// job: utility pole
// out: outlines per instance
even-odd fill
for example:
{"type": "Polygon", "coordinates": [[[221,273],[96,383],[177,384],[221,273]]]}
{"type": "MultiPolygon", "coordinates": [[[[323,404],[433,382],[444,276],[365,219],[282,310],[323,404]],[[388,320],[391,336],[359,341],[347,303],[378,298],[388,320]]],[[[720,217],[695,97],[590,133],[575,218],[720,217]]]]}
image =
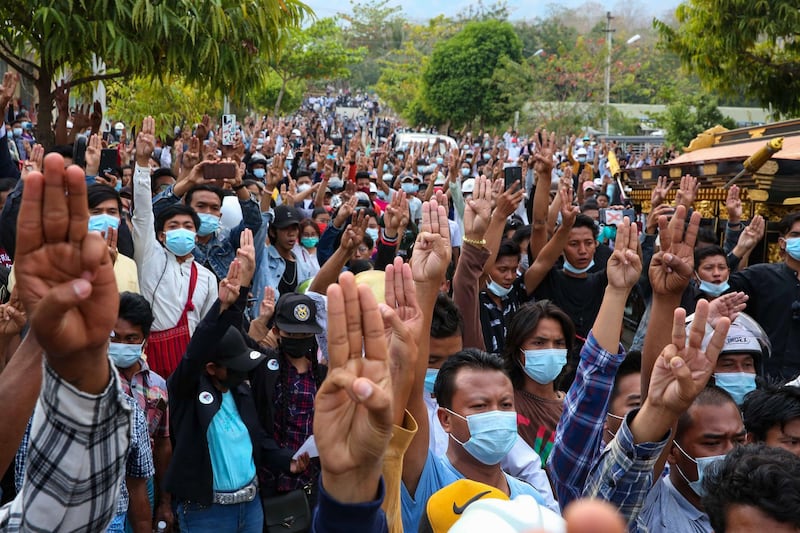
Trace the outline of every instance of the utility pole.
{"type": "Polygon", "coordinates": [[[607,59],[606,64],[605,77],[604,126],[605,135],[609,136],[610,93],[611,67],[612,43],[612,36],[615,30],[611,28],[611,22],[613,18],[610,11],[606,14],[607,22],[605,31],[607,42],[607,59]]]}

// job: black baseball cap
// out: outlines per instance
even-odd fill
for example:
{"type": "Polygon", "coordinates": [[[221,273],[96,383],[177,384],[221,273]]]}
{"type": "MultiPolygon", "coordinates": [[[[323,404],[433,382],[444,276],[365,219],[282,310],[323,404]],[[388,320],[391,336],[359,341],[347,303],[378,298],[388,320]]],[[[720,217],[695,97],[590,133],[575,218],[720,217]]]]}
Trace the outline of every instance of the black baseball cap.
{"type": "Polygon", "coordinates": [[[240,331],[234,327],[230,326],[218,343],[215,349],[214,363],[233,370],[244,372],[249,372],[265,359],[266,355],[256,350],[252,350],[245,342],[243,337],[240,331]]]}
{"type": "Polygon", "coordinates": [[[274,210],[274,218],[271,225],[278,229],[282,229],[294,225],[298,225],[303,218],[299,211],[295,208],[284,204],[276,207],[274,210]]]}
{"type": "Polygon", "coordinates": [[[275,324],[279,329],[288,333],[302,333],[319,334],[323,331],[317,322],[316,317],[316,306],[313,299],[303,294],[288,293],[281,295],[277,303],[275,314],[275,324]]]}

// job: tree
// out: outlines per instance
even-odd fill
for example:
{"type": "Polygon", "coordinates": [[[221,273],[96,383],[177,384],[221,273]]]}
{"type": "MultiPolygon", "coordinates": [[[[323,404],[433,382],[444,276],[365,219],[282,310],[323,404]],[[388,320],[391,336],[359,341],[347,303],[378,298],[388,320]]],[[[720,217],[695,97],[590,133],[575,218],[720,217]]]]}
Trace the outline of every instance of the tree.
{"type": "Polygon", "coordinates": [[[181,75],[187,82],[234,94],[251,84],[260,74],[254,67],[262,55],[270,56],[279,49],[284,30],[298,26],[309,8],[298,0],[280,0],[276,2],[225,0],[198,2],[191,0],[115,0],[111,1],[31,0],[27,2],[6,2],[0,5],[0,57],[23,76],[34,83],[39,97],[39,108],[37,136],[46,145],[52,143],[52,112],[57,82],[63,78],[62,94],[81,84],[136,75],[162,79],[169,74],[181,75]],[[107,67],[98,71],[97,64],[103,64],[107,67]]]}
{"type": "Polygon", "coordinates": [[[283,51],[271,65],[283,82],[275,104],[274,113],[278,114],[286,86],[290,81],[303,79],[307,80],[337,77],[347,77],[349,70],[345,67],[363,58],[365,52],[364,48],[352,49],[345,46],[342,38],[342,32],[333,18],[327,18],[317,21],[308,28],[290,30],[290,35],[283,51]]]}
{"type": "Polygon", "coordinates": [[[746,1],[732,0],[690,0],[679,5],[676,12],[677,28],[657,20],[653,21],[664,45],[679,56],[683,65],[698,75],[706,89],[725,96],[734,96],[740,93],[756,100],[765,108],[771,105],[778,113],[786,115],[800,113],[800,41],[797,37],[797,29],[800,25],[800,11],[795,0],[746,1]]]}
{"type": "Polygon", "coordinates": [[[707,95],[691,96],[685,94],[676,98],[673,102],[669,104],[664,112],[652,115],[658,126],[666,130],[665,142],[677,146],[686,147],[700,133],[717,125],[721,125],[729,129],[735,128],[736,124],[731,118],[723,115],[718,108],[716,99],[707,95]]]}
{"type": "Polygon", "coordinates": [[[522,58],[522,43],[509,23],[495,20],[488,20],[483,22],[471,22],[465,25],[463,30],[437,44],[423,75],[422,97],[425,103],[423,107],[430,110],[435,118],[451,121],[453,125],[460,126],[479,118],[483,122],[488,119],[493,121],[499,118],[493,111],[498,95],[495,84],[491,81],[496,69],[504,57],[513,62],[520,62],[522,58]]]}

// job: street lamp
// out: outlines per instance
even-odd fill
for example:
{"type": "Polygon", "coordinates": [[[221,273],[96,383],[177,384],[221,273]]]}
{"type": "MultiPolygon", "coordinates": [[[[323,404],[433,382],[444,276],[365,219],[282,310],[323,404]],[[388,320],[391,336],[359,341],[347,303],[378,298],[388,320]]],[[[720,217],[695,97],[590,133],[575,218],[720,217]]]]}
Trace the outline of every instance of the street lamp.
{"type": "MultiPolygon", "coordinates": [[[[607,56],[605,76],[605,94],[604,103],[605,107],[604,120],[604,126],[605,136],[609,135],[610,96],[611,69],[612,51],[612,35],[616,30],[611,28],[611,20],[614,18],[609,11],[606,16],[607,22],[605,32],[607,36],[607,56]]],[[[641,38],[641,34],[636,34],[626,41],[627,45],[633,44],[641,38]]]]}

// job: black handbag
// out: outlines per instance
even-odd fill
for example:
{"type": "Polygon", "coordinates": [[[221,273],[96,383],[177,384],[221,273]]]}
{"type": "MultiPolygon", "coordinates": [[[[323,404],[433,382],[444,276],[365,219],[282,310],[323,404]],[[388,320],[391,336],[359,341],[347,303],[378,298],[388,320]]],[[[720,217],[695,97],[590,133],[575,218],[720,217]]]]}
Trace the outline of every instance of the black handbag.
{"type": "Polygon", "coordinates": [[[297,489],[284,494],[266,496],[262,497],[262,503],[264,518],[264,533],[304,533],[310,531],[312,519],[311,511],[308,503],[307,494],[304,489],[297,489]]]}

